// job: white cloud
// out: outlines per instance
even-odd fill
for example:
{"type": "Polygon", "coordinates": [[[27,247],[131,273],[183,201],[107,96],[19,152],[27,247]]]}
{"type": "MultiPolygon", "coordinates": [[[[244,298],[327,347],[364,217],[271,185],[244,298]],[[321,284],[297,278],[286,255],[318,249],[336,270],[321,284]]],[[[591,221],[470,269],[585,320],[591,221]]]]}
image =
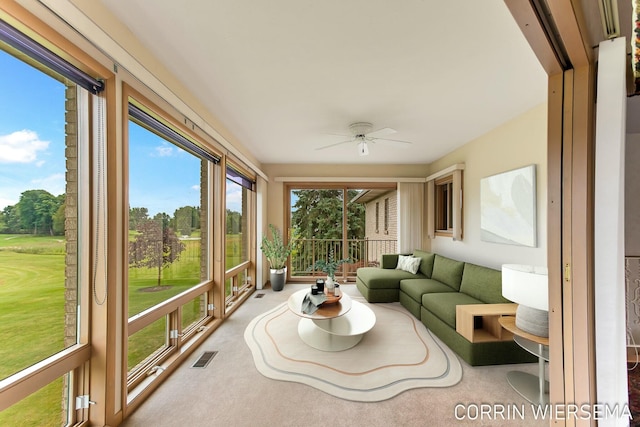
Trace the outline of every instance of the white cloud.
{"type": "Polygon", "coordinates": [[[19,194],[13,199],[6,198],[4,197],[0,197],[0,210],[2,210],[7,206],[12,206],[16,204],[19,200],[19,194]]]}
{"type": "Polygon", "coordinates": [[[156,154],[159,157],[168,157],[173,155],[173,151],[174,151],[172,146],[168,144],[164,144],[155,148],[156,154]]]}
{"type": "Polygon", "coordinates": [[[65,193],[65,175],[62,173],[57,173],[44,178],[34,179],[30,182],[36,186],[34,188],[43,189],[55,196],[65,193]]]}
{"type": "Polygon", "coordinates": [[[0,163],[31,163],[37,160],[37,155],[38,151],[46,150],[49,145],[49,141],[44,141],[40,140],[36,132],[28,130],[20,130],[7,135],[0,135],[0,163]]]}
{"type": "Polygon", "coordinates": [[[242,187],[235,185],[227,186],[226,199],[226,205],[227,209],[238,212],[242,212],[242,187]]]}
{"type": "Polygon", "coordinates": [[[196,184],[197,185],[193,185],[191,188],[191,189],[196,190],[200,190],[200,185],[196,184]]]}

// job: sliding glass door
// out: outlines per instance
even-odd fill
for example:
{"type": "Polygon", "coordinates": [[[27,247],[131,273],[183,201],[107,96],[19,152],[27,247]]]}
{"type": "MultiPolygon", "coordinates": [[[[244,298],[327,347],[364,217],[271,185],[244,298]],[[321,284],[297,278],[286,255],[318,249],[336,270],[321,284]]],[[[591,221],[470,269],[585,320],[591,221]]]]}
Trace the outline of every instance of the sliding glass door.
{"type": "Polygon", "coordinates": [[[289,201],[289,213],[287,226],[296,242],[295,249],[291,257],[290,280],[311,280],[315,277],[325,277],[325,273],[321,271],[314,271],[311,266],[318,260],[347,260],[337,272],[336,279],[340,281],[354,280],[357,268],[375,264],[381,252],[394,252],[396,245],[396,232],[388,233],[390,223],[396,224],[395,220],[390,218],[390,211],[397,217],[397,212],[391,210],[390,197],[395,200],[395,184],[372,186],[341,184],[309,184],[299,183],[287,185],[287,194],[289,201]],[[387,215],[380,216],[385,222],[383,228],[371,226],[376,220],[372,206],[381,201],[387,215]],[[384,233],[382,238],[377,235],[380,230],[384,233]],[[387,195],[386,206],[384,200],[383,195],[387,195]],[[384,247],[379,243],[386,240],[384,247]]]}

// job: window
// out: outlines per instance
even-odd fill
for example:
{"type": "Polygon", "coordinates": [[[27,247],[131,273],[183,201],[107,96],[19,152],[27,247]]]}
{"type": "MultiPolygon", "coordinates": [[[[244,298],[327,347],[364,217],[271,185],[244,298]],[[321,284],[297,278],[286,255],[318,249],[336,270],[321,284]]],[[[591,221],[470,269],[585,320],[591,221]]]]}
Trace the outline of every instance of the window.
{"type": "Polygon", "coordinates": [[[428,207],[427,224],[427,234],[430,239],[434,239],[438,236],[450,237],[454,240],[462,240],[462,189],[464,164],[456,164],[427,178],[427,203],[428,207]]]}
{"type": "Polygon", "coordinates": [[[0,378],[3,382],[0,410],[0,425],[19,425],[25,420],[33,424],[46,425],[54,418],[56,424],[73,424],[78,420],[74,409],[75,383],[83,374],[83,365],[90,355],[88,343],[83,341],[88,325],[81,320],[88,307],[81,303],[80,294],[89,292],[89,253],[88,235],[89,191],[88,183],[90,127],[102,128],[104,124],[90,115],[89,104],[94,103],[95,111],[101,111],[102,103],[95,94],[103,90],[101,84],[49,50],[0,20],[0,94],[0,261],[0,335],[3,344],[0,348],[0,378]]]}
{"type": "Polygon", "coordinates": [[[389,213],[390,215],[389,208],[389,198],[385,198],[384,201],[384,234],[388,234],[389,232],[389,213]]]}
{"type": "Polygon", "coordinates": [[[435,219],[436,223],[436,232],[452,234],[453,228],[453,181],[452,176],[448,176],[441,180],[437,180],[435,184],[436,210],[436,215],[435,219]]]}
{"type": "Polygon", "coordinates": [[[300,280],[309,280],[313,277],[327,275],[321,271],[311,271],[310,267],[317,261],[332,256],[337,259],[349,258],[349,263],[342,264],[336,275],[337,280],[355,280],[357,268],[377,264],[380,253],[394,253],[397,246],[397,235],[379,236],[380,225],[388,226],[392,224],[388,214],[384,223],[380,224],[381,204],[384,195],[395,191],[395,184],[371,184],[367,187],[360,184],[330,184],[290,183],[286,189],[290,210],[285,227],[297,239],[288,274],[300,280]]]}
{"type": "Polygon", "coordinates": [[[210,227],[206,214],[209,210],[210,173],[219,159],[205,150],[176,125],[136,99],[129,98],[128,142],[129,226],[128,251],[128,313],[129,317],[127,359],[129,389],[138,385],[179,347],[192,331],[207,320],[210,315],[209,304],[212,300],[211,274],[209,265],[210,227]]]}
{"type": "Polygon", "coordinates": [[[226,219],[225,242],[225,298],[227,306],[231,306],[235,301],[251,287],[250,260],[250,244],[252,237],[251,218],[255,192],[255,179],[248,176],[248,173],[244,172],[241,167],[234,165],[228,165],[226,173],[226,219]]]}

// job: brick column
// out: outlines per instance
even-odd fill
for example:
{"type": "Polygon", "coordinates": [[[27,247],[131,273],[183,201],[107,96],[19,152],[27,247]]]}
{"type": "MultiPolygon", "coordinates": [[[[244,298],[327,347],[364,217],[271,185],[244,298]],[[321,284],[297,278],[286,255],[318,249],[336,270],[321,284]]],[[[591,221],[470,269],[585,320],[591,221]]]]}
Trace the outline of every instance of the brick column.
{"type": "MultiPolygon", "coordinates": [[[[64,342],[65,348],[75,344],[77,339],[78,269],[78,160],[77,156],[78,134],[77,89],[75,84],[67,82],[66,86],[65,99],[65,146],[66,168],[65,205],[65,239],[66,243],[65,258],[65,337],[64,342]]],[[[69,402],[67,400],[69,385],[67,375],[63,379],[62,416],[63,420],[66,424],[66,416],[69,402]]]]}

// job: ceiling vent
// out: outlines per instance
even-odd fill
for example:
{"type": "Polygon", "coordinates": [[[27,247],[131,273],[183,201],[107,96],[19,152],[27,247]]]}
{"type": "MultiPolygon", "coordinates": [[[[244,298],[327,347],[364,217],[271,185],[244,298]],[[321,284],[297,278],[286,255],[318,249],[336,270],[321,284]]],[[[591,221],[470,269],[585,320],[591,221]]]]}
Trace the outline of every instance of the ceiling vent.
{"type": "Polygon", "coordinates": [[[617,0],[598,0],[603,28],[604,36],[607,39],[612,39],[620,36],[619,14],[618,11],[617,0]]]}

